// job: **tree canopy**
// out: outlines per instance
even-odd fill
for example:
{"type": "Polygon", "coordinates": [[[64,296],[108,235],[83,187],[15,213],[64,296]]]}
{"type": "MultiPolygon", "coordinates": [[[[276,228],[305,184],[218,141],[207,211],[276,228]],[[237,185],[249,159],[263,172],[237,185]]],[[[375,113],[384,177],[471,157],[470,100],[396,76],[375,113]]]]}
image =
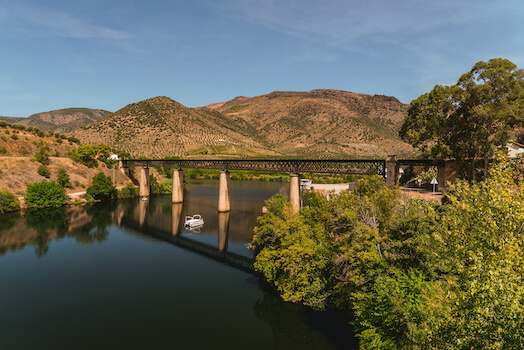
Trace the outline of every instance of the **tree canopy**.
{"type": "Polygon", "coordinates": [[[98,174],[94,176],[92,180],[92,185],[86,190],[87,194],[91,195],[94,199],[98,200],[102,200],[115,199],[117,196],[117,190],[113,184],[111,179],[109,176],[105,176],[103,172],[99,172],[98,174]]]}
{"type": "Polygon", "coordinates": [[[492,156],[497,149],[505,145],[509,138],[509,131],[524,126],[524,71],[507,59],[497,58],[485,62],[481,61],[475,64],[470,71],[462,75],[456,84],[451,86],[436,85],[430,92],[422,95],[411,102],[409,109],[399,133],[401,137],[415,147],[434,157],[454,159],[460,161],[467,159],[475,160],[492,156]]]}
{"type": "Polygon", "coordinates": [[[67,204],[67,197],[64,190],[58,183],[54,181],[50,181],[42,180],[42,181],[33,183],[28,185],[26,190],[25,201],[27,205],[31,208],[57,207],[67,204]]]}

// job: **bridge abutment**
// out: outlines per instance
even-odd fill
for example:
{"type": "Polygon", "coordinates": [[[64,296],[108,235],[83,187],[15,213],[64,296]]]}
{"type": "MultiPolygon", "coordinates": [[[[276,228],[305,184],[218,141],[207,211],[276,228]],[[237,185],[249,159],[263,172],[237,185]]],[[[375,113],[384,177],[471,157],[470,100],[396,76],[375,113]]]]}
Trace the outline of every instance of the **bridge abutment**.
{"type": "Polygon", "coordinates": [[[149,172],[149,168],[147,167],[141,167],[140,170],[139,194],[140,197],[149,197],[150,195],[150,185],[149,172]]]}
{"type": "Polygon", "coordinates": [[[230,210],[229,186],[230,179],[230,175],[229,171],[221,171],[220,173],[219,188],[219,196],[218,211],[221,212],[229,212],[230,210]]]}
{"type": "Polygon", "coordinates": [[[173,172],[173,178],[172,199],[172,203],[182,203],[183,201],[183,171],[180,169],[175,169],[173,172]]]}
{"type": "Polygon", "coordinates": [[[396,155],[388,155],[388,157],[386,160],[386,170],[387,168],[386,177],[386,182],[387,186],[391,188],[395,187],[398,183],[399,168],[397,164],[397,162],[396,155]]]}
{"type": "Polygon", "coordinates": [[[298,213],[300,209],[300,204],[299,179],[299,175],[297,174],[291,174],[290,185],[290,193],[289,198],[291,205],[293,213],[298,213]]]}

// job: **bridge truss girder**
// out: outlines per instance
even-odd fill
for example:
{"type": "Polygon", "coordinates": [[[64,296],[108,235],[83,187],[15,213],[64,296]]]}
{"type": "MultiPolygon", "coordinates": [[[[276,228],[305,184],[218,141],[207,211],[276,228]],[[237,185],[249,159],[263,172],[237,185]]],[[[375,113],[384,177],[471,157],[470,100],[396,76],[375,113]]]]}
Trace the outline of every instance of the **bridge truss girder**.
{"type": "Polygon", "coordinates": [[[208,159],[196,160],[177,160],[155,159],[139,160],[141,159],[125,159],[121,161],[124,168],[135,166],[144,167],[149,167],[186,169],[204,169],[227,170],[254,171],[262,171],[292,173],[344,174],[365,175],[377,175],[385,177],[386,171],[386,162],[383,160],[293,160],[239,159],[215,160],[208,159]]]}

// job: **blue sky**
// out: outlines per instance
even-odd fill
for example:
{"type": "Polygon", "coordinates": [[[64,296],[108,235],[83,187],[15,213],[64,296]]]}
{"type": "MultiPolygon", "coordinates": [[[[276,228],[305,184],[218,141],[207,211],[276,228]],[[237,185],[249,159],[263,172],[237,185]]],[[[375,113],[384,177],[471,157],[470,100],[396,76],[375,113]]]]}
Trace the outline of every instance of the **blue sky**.
{"type": "Polygon", "coordinates": [[[156,96],[167,96],[189,107],[194,107],[229,100],[241,95],[250,97],[269,93],[276,90],[306,91],[323,88],[393,96],[405,103],[432,89],[435,84],[452,85],[478,61],[499,57],[510,59],[520,68],[524,68],[524,0],[359,0],[186,0],[81,0],[0,0],[0,115],[23,117],[40,112],[70,107],[98,108],[115,111],[131,103],[156,96]]]}

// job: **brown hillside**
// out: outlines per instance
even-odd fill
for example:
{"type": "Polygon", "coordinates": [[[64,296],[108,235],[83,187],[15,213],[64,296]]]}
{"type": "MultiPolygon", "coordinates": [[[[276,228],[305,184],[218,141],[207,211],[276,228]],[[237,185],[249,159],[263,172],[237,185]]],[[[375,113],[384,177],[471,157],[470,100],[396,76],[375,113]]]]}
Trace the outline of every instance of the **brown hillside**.
{"type": "Polygon", "coordinates": [[[314,90],[309,92],[276,92],[251,98],[238,97],[217,107],[218,110],[238,124],[244,124],[246,133],[267,147],[285,155],[301,156],[320,155],[329,147],[329,153],[367,157],[373,154],[379,157],[384,157],[388,154],[406,155],[413,152],[412,147],[400,140],[397,132],[409,107],[392,97],[377,95],[369,95],[333,90],[314,90]]]}
{"type": "Polygon", "coordinates": [[[384,157],[389,154],[404,156],[412,154],[413,148],[398,138],[398,130],[408,107],[392,97],[360,94],[334,90],[314,90],[309,92],[276,92],[252,98],[241,96],[230,101],[197,108],[188,108],[166,97],[156,97],[129,105],[91,125],[76,130],[70,133],[85,143],[105,143],[129,152],[134,156],[141,156],[161,158],[171,156],[189,157],[194,156],[265,156],[324,157],[384,157]]]}
{"type": "Polygon", "coordinates": [[[40,113],[32,115],[30,117],[17,121],[17,123],[22,125],[36,127],[42,130],[51,130],[57,133],[66,133],[83,126],[91,124],[111,113],[107,111],[98,109],[78,108],[70,108],[68,109],[64,109],[40,113]]]}
{"type": "Polygon", "coordinates": [[[68,156],[69,150],[78,146],[67,140],[47,136],[41,137],[34,133],[24,130],[13,129],[9,126],[0,126],[0,190],[7,190],[19,196],[23,196],[28,184],[46,179],[38,173],[38,168],[41,164],[33,160],[33,156],[43,147],[47,148],[47,152],[50,156],[49,168],[51,173],[50,180],[57,180],[58,171],[63,167],[69,175],[73,187],[66,189],[67,194],[85,191],[91,179],[101,170],[108,176],[114,177],[116,186],[125,186],[133,181],[119,171],[114,172],[101,162],[97,168],[88,168],[81,164],[73,162],[68,156]]]}
{"type": "Polygon", "coordinates": [[[265,155],[273,153],[260,148],[259,144],[243,132],[243,127],[215,110],[206,107],[190,109],[166,97],[156,97],[146,100],[131,104],[120,110],[107,116],[96,123],[74,131],[72,135],[79,138],[83,143],[105,143],[129,152],[135,156],[157,157],[203,155],[218,155],[223,154],[244,156],[249,155],[265,155]]]}

